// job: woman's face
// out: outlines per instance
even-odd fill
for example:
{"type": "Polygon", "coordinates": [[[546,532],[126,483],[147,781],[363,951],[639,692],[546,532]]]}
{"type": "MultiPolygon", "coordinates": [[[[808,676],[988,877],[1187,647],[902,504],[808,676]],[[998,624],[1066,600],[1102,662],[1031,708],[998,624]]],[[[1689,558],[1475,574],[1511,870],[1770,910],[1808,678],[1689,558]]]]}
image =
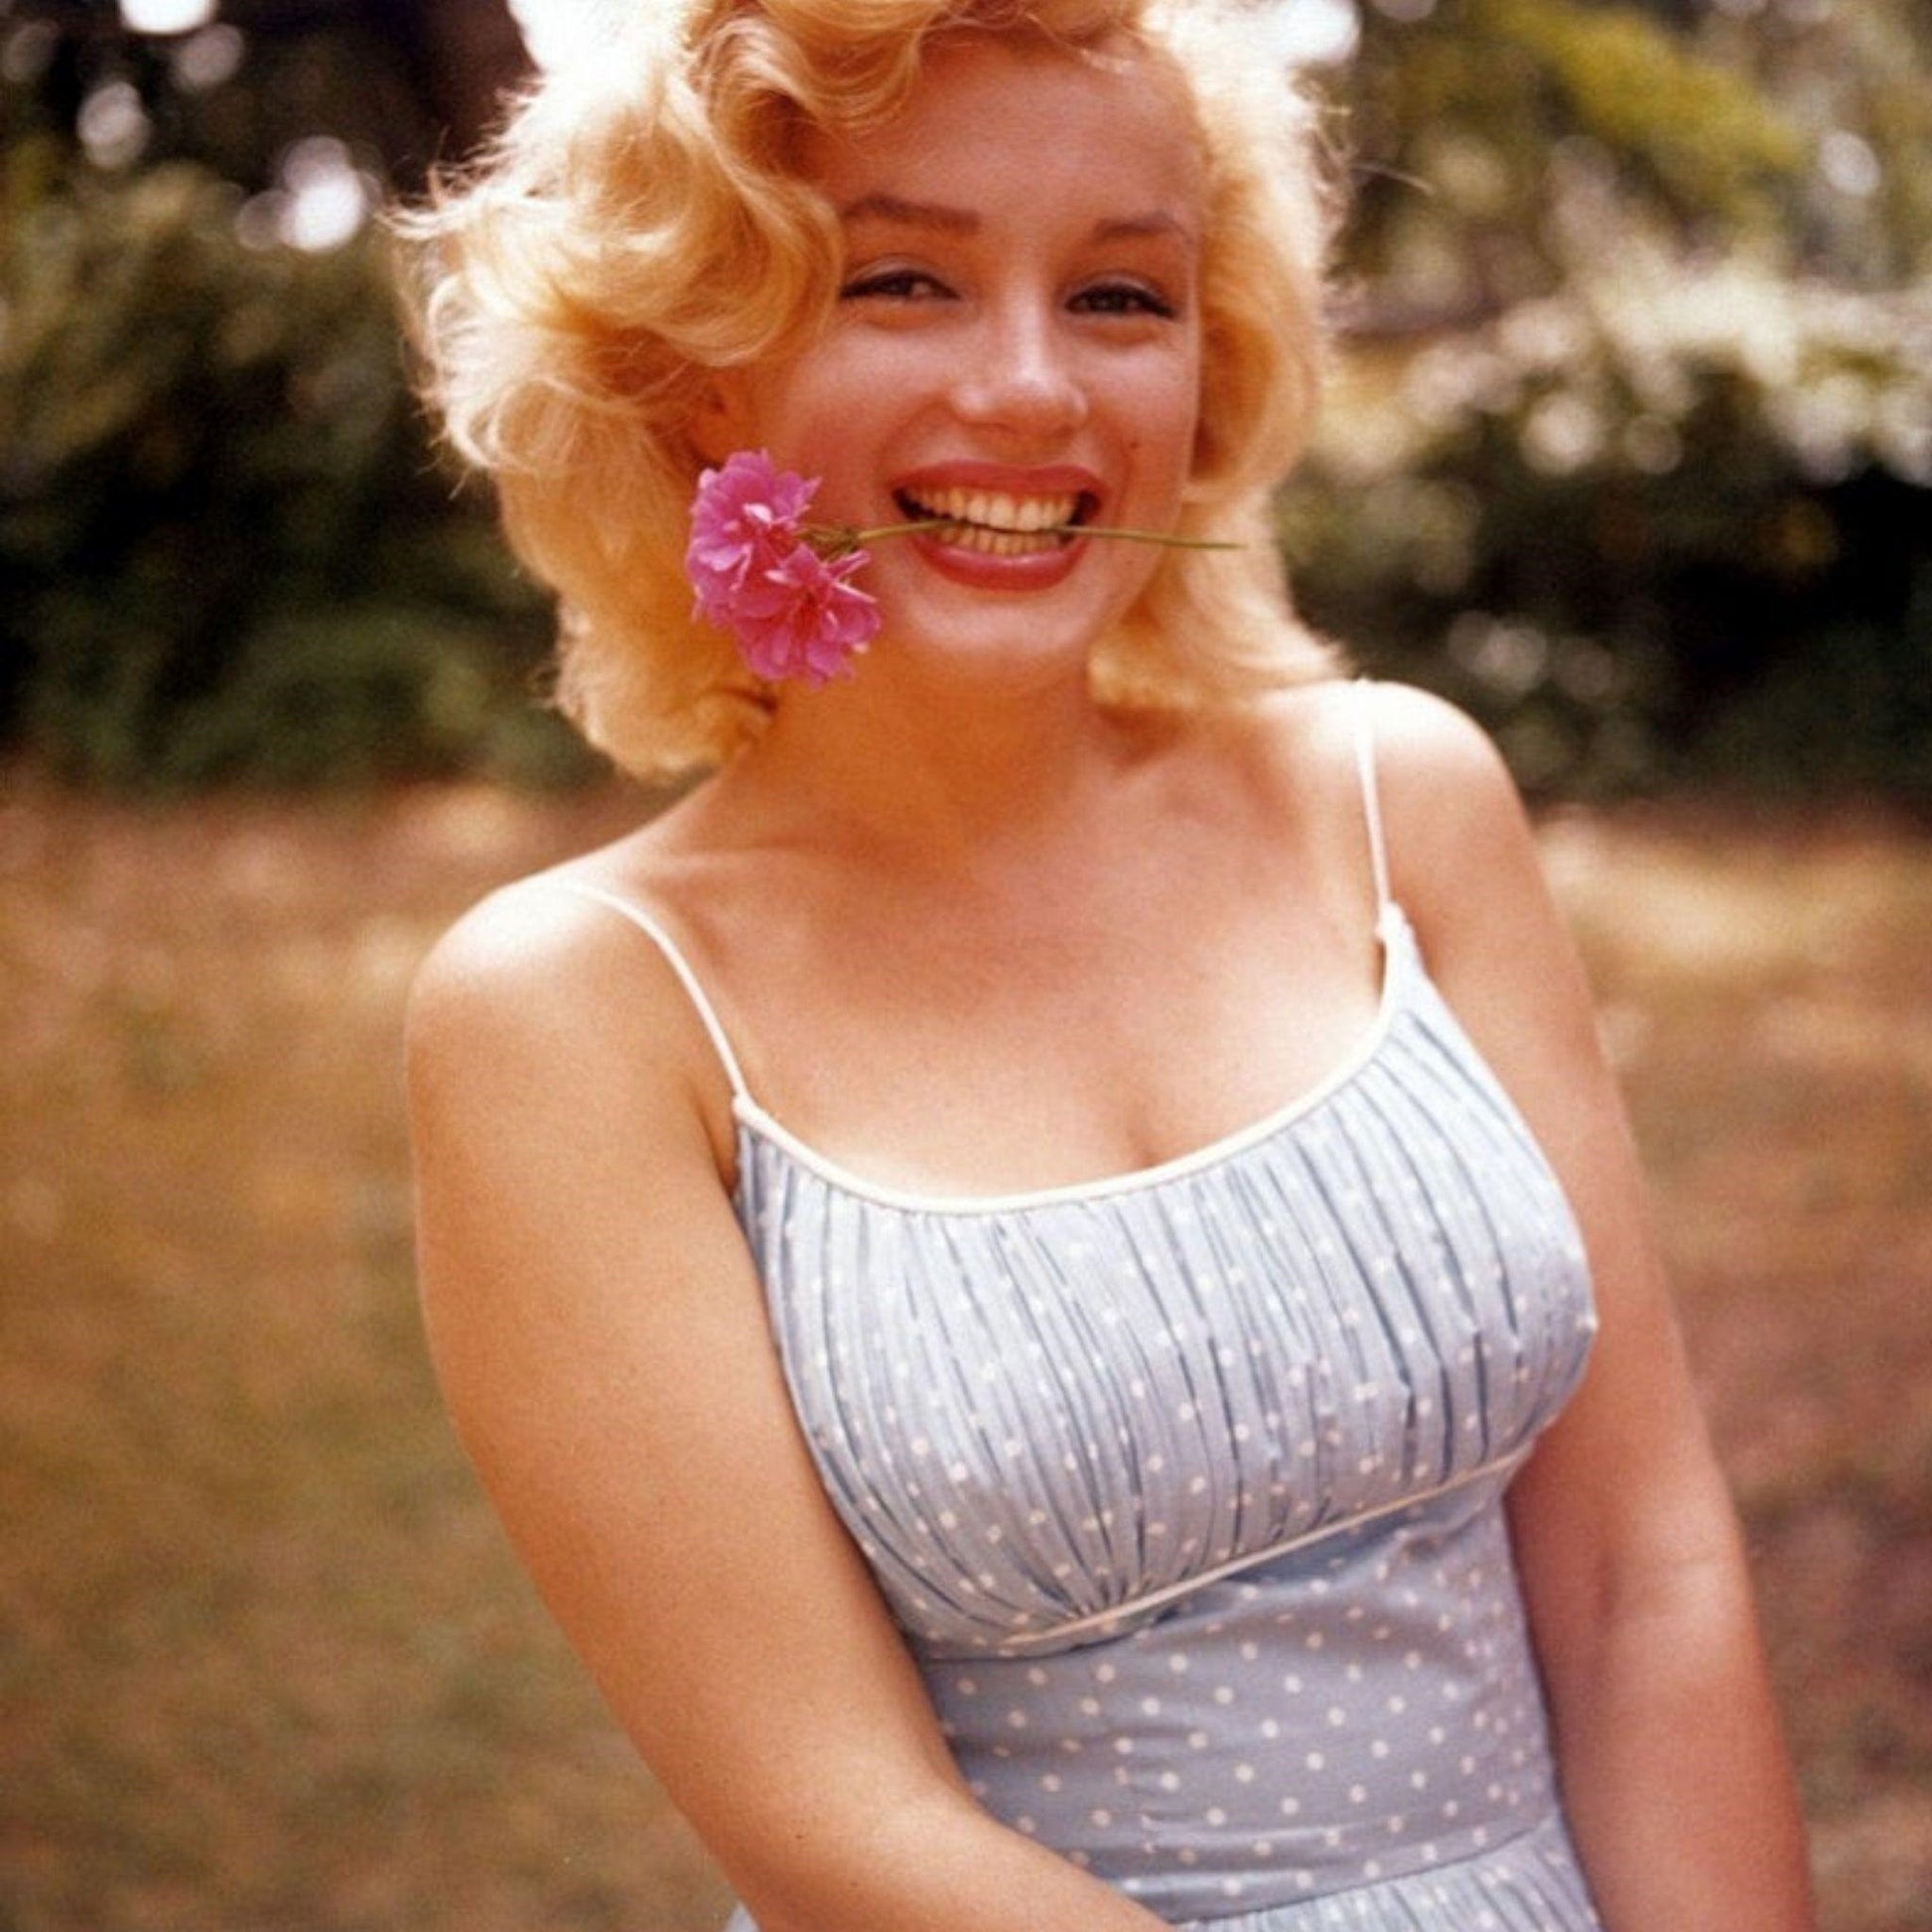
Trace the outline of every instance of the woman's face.
{"type": "Polygon", "coordinates": [[[888,618],[882,647],[1079,654],[1134,602],[1160,557],[1152,546],[1042,534],[1043,526],[1065,522],[1172,529],[1195,450],[1200,366],[1197,285],[1202,191],[1195,143],[1175,84],[1138,53],[1090,61],[1028,45],[963,38],[934,49],[915,91],[892,122],[853,139],[809,138],[807,168],[838,213],[846,241],[840,291],[827,328],[799,354],[729,378],[709,441],[768,449],[783,466],[822,478],[813,520],[871,527],[934,515],[958,521],[944,530],[877,543],[864,580],[888,618]]]}

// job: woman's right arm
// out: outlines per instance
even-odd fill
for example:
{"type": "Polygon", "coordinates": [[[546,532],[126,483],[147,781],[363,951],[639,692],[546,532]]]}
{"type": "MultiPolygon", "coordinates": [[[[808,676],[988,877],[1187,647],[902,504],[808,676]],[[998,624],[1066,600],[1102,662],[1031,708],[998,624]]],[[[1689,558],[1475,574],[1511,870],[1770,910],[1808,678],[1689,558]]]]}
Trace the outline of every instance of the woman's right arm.
{"type": "Polygon", "coordinates": [[[863,1563],[828,1503],[791,1411],[753,1266],[720,1175],[730,1154],[729,1097],[704,1033],[668,966],[627,926],[565,896],[514,890],[484,903],[442,942],[418,981],[409,1024],[409,1086],[418,1182],[419,1272],[430,1345],[454,1424],[536,1586],[666,1792],[693,1825],[765,1932],[1145,1932],[1160,1921],[1067,1863],[990,1818],[965,1791],[913,1666],[863,1563]]]}

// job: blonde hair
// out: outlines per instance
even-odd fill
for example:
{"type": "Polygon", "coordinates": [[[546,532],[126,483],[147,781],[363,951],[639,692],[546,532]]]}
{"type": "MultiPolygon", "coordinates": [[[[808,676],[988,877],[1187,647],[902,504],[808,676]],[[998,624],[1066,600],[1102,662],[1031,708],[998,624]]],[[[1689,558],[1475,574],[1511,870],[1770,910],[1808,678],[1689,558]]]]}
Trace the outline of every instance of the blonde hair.
{"type": "Polygon", "coordinates": [[[1332,654],[1291,618],[1273,532],[1269,494],[1302,451],[1314,413],[1323,349],[1321,273],[1331,214],[1312,105],[1279,73],[1261,73],[1228,0],[629,0],[631,22],[607,59],[550,75],[525,96],[483,166],[396,219],[426,389],[459,453],[493,478],[512,547],[561,598],[558,699],[591,741],[638,775],[659,776],[722,759],[759,728],[770,702],[725,635],[694,618],[682,559],[699,467],[689,423],[711,373],[779,352],[819,324],[836,292],[841,241],[832,212],[790,160],[801,127],[846,131],[884,120],[906,98],[931,36],[964,31],[1039,36],[1075,51],[1123,37],[1169,61],[1187,86],[1204,158],[1203,392],[1196,462],[1180,532],[1240,544],[1232,551],[1165,550],[1139,602],[1093,653],[1094,686],[1112,702],[1171,705],[1234,700],[1330,670],[1332,654]]]}

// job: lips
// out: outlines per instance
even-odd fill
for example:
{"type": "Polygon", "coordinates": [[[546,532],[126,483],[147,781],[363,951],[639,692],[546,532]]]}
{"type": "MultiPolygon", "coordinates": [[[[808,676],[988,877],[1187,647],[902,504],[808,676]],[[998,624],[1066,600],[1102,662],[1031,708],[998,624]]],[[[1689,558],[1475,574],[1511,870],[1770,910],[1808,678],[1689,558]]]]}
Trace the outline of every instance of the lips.
{"type": "Polygon", "coordinates": [[[895,492],[899,511],[909,520],[940,519],[943,527],[931,533],[940,542],[984,555],[1006,557],[1047,554],[1072,544],[1078,524],[1092,517],[1098,499],[1088,490],[1025,491],[954,484],[903,486],[895,492]]]}

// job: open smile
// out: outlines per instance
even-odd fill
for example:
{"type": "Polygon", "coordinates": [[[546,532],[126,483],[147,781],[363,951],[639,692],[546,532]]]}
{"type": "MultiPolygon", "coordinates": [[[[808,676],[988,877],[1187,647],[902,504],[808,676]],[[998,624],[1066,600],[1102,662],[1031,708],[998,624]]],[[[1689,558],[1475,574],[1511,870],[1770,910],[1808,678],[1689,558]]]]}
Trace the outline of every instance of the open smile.
{"type": "Polygon", "coordinates": [[[935,519],[943,526],[930,533],[939,542],[987,555],[1005,557],[1041,554],[1064,548],[1075,540],[1080,525],[1092,518],[1098,502],[1089,491],[1025,494],[960,486],[895,491],[896,504],[908,521],[935,519]]]}

